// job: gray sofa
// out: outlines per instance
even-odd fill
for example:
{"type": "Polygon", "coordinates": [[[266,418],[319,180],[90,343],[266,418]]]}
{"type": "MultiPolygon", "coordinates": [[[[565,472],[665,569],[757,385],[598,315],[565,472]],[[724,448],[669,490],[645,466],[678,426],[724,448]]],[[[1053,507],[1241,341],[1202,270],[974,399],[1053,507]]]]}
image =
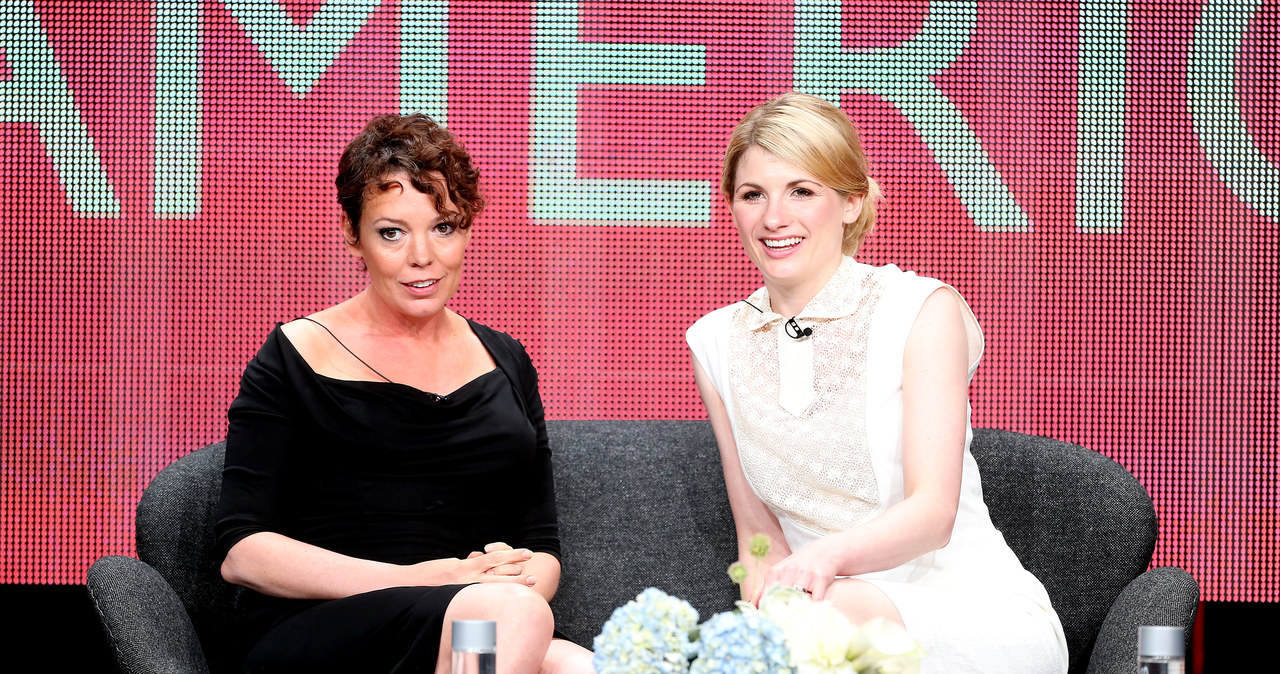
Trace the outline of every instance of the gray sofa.
{"type": "MultiPolygon", "coordinates": [[[[706,421],[558,421],[548,423],[555,460],[564,561],[562,584],[553,606],[561,632],[587,647],[613,609],[650,585],[690,601],[704,618],[731,607],[737,592],[725,573],[735,554],[734,534],[715,445],[706,421]]],[[[1156,518],[1150,497],[1136,480],[1119,465],[1093,451],[1047,438],[978,428],[972,450],[980,466],[986,498],[994,520],[1026,567],[1043,581],[1064,624],[1070,649],[1071,673],[1135,671],[1137,627],[1143,624],[1179,625],[1189,636],[1198,600],[1198,588],[1187,572],[1171,567],[1148,569],[1156,535],[1156,518]]],[[[113,555],[98,560],[88,571],[87,586],[122,672],[231,672],[239,655],[231,635],[236,616],[235,588],[221,581],[212,552],[212,514],[218,494],[223,447],[217,443],[180,458],[156,476],[139,503],[136,523],[138,559],[113,555]]]]}

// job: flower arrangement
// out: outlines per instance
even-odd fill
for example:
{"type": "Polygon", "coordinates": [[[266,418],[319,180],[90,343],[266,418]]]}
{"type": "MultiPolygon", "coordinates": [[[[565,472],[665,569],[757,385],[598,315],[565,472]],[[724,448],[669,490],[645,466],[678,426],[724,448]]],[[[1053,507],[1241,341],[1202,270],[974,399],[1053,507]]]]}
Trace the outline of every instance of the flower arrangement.
{"type": "MultiPolygon", "coordinates": [[[[900,625],[878,618],[856,627],[828,601],[813,601],[810,595],[795,589],[774,587],[765,592],[756,606],[745,600],[737,602],[737,609],[720,613],[699,626],[697,610],[687,602],[651,587],[615,611],[594,641],[594,664],[598,674],[734,674],[745,672],[760,674],[910,674],[918,672],[923,653],[915,640],[900,625]]],[[[752,541],[750,552],[757,564],[769,551],[769,539],[759,534],[752,541]]],[[[730,578],[741,587],[748,574],[743,564],[735,563],[729,570],[730,578]]],[[[751,597],[748,587],[741,588],[743,598],[751,597]]]]}
{"type": "Polygon", "coordinates": [[[769,673],[790,672],[789,653],[782,629],[770,619],[757,612],[739,612],[727,611],[715,615],[700,627],[696,658],[689,667],[690,674],[735,674],[740,672],[769,673]]]}
{"type": "Polygon", "coordinates": [[[688,671],[688,664],[697,652],[690,634],[696,636],[698,613],[688,602],[670,596],[660,590],[651,587],[644,590],[633,600],[615,610],[594,641],[594,666],[599,674],[645,673],[664,674],[675,674],[688,671]]]}

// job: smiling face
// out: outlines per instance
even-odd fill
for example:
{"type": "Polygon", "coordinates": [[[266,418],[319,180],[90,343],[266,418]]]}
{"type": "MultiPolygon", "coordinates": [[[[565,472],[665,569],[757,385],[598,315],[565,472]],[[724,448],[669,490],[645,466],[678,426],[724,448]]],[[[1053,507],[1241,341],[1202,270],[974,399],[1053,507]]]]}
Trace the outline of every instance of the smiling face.
{"type": "Polygon", "coordinates": [[[734,222],[747,254],[761,271],[774,303],[792,304],[779,313],[794,315],[826,284],[841,262],[844,224],[857,219],[863,199],[860,195],[845,195],[819,182],[805,171],[776,157],[757,145],[746,150],[737,166],[731,199],[731,210],[734,222]]]}
{"type": "MultiPolygon", "coordinates": [[[[390,311],[399,320],[411,321],[433,317],[439,314],[458,288],[466,246],[469,242],[470,230],[456,228],[453,219],[438,212],[433,196],[414,187],[407,174],[394,173],[379,181],[382,187],[364,200],[356,238],[348,232],[348,250],[363,260],[370,276],[369,293],[378,309],[390,311]]],[[[442,206],[447,211],[455,210],[441,175],[432,174],[444,196],[442,206]]]]}

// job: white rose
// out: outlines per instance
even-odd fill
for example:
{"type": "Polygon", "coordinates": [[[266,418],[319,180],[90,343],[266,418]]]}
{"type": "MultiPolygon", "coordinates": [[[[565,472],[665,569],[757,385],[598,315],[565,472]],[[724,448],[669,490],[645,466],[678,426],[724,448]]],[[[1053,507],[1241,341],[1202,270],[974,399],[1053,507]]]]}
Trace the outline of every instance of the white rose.
{"type": "Polygon", "coordinates": [[[851,654],[856,656],[853,661],[858,671],[876,674],[914,674],[919,672],[920,662],[924,654],[919,645],[901,625],[882,618],[875,618],[861,626],[852,641],[851,654]]]}
{"type": "Polygon", "coordinates": [[[855,674],[856,670],[849,657],[851,641],[857,631],[844,615],[829,601],[814,602],[809,595],[793,589],[777,587],[766,592],[759,605],[759,611],[777,624],[784,633],[791,656],[791,663],[799,674],[855,674]]]}

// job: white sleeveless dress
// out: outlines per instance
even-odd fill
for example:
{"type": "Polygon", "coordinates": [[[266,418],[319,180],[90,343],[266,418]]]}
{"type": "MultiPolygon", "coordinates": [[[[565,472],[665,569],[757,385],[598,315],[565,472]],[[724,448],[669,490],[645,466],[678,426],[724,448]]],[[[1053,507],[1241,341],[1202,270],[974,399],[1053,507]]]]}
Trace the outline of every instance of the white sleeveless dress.
{"type": "MultiPolygon", "coordinates": [[[[946,284],[892,266],[872,267],[845,257],[829,282],[795,319],[814,332],[800,341],[786,335],[786,318],[772,312],[766,287],[754,292],[747,300],[716,310],[697,321],[687,332],[687,342],[727,409],[744,473],[754,491],[777,518],[793,551],[823,536],[853,527],[903,500],[902,453],[902,365],[907,336],[927,296],[946,284]]],[[[857,576],[880,587],[896,605],[908,628],[927,653],[921,667],[923,672],[1066,672],[1068,659],[1064,632],[1041,582],[1023,568],[992,523],[983,499],[977,464],[968,450],[971,428],[966,434],[960,501],[952,535],[947,546],[888,570],[857,576]]],[[[982,353],[981,330],[962,300],[970,342],[970,379],[982,353]]]]}

